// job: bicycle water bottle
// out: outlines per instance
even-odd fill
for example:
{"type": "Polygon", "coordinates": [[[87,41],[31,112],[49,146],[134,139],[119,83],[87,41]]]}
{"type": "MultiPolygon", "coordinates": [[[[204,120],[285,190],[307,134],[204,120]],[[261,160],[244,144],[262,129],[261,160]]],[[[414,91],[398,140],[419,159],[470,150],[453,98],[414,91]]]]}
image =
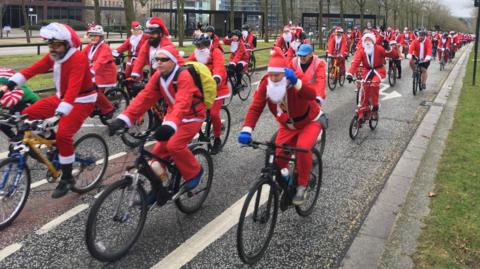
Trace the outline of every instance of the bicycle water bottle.
{"type": "Polygon", "coordinates": [[[290,172],[288,168],[284,168],[280,170],[282,177],[282,179],[288,184],[290,184],[290,172]]]}
{"type": "Polygon", "coordinates": [[[151,160],[149,163],[150,166],[152,170],[157,176],[161,181],[163,186],[166,187],[169,185],[169,177],[166,170],[163,168],[159,162],[155,160],[151,160]]]}

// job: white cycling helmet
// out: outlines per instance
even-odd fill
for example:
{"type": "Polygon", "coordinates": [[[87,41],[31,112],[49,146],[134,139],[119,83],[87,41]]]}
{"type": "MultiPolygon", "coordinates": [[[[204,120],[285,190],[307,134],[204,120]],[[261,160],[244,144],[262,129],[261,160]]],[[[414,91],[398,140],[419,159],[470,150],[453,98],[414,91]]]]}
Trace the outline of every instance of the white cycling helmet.
{"type": "Polygon", "coordinates": [[[103,36],[105,34],[102,26],[100,25],[95,25],[91,27],[90,27],[87,32],[87,35],[92,36],[103,36]]]}

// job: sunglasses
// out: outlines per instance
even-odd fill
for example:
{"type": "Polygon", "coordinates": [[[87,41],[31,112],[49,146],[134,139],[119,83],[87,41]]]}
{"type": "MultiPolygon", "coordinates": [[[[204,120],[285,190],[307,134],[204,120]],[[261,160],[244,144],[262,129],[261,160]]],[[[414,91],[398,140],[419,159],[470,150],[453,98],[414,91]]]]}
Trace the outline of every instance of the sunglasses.
{"type": "Polygon", "coordinates": [[[172,59],[168,58],[163,58],[157,57],[154,59],[158,62],[159,61],[164,63],[169,61],[172,59]]]}

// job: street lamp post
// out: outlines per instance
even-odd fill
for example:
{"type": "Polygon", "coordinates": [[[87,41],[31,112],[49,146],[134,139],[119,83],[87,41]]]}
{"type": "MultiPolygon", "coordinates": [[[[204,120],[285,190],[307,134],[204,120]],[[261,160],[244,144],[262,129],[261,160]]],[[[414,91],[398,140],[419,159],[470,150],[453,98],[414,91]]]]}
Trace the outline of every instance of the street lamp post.
{"type": "Polygon", "coordinates": [[[476,73],[478,57],[478,48],[480,29],[480,0],[474,0],[474,6],[477,7],[478,11],[477,17],[475,39],[475,43],[474,62],[473,79],[473,83],[472,83],[475,87],[476,79],[476,73]]]}

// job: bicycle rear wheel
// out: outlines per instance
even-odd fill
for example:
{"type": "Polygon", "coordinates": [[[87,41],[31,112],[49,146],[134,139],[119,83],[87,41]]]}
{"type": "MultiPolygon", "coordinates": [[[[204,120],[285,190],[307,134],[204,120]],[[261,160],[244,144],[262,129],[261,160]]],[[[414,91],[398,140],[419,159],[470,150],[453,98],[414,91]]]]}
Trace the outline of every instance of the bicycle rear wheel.
{"type": "Polygon", "coordinates": [[[322,181],[322,173],[323,169],[321,156],[318,150],[314,148],[312,151],[312,167],[308,184],[307,188],[308,194],[307,201],[303,204],[295,207],[296,212],[303,217],[307,217],[312,213],[315,206],[317,202],[321,187],[322,181]]]}
{"type": "Polygon", "coordinates": [[[251,82],[251,78],[247,73],[243,73],[241,81],[241,85],[238,91],[238,95],[241,100],[243,101],[247,100],[252,90],[251,82]]]}
{"type": "Polygon", "coordinates": [[[253,75],[256,69],[256,60],[255,56],[252,51],[252,54],[251,52],[250,57],[248,65],[248,72],[250,76],[254,76],[253,75]]]}
{"type": "Polygon", "coordinates": [[[221,134],[220,138],[222,142],[221,147],[222,148],[224,147],[229,137],[230,130],[231,126],[231,117],[230,112],[226,106],[222,106],[221,111],[220,109],[221,129],[221,134]]]}
{"type": "Polygon", "coordinates": [[[328,79],[327,81],[329,89],[332,91],[334,91],[336,87],[337,79],[336,80],[336,75],[333,74],[331,69],[329,69],[329,71],[327,75],[328,79]]]}
{"type": "Polygon", "coordinates": [[[345,80],[346,77],[344,72],[341,72],[340,70],[336,71],[338,72],[338,81],[339,85],[343,87],[345,80]]]}
{"type": "Polygon", "coordinates": [[[108,119],[101,115],[100,118],[101,122],[105,125],[109,125],[112,119],[116,119],[118,115],[122,112],[128,107],[129,103],[129,97],[127,93],[121,88],[111,88],[106,90],[104,94],[111,103],[113,106],[114,112],[111,118],[109,119],[108,119]]]}
{"type": "Polygon", "coordinates": [[[349,129],[349,134],[351,139],[354,140],[355,140],[358,135],[360,127],[360,123],[356,114],[351,121],[349,129]]]}
{"type": "Polygon", "coordinates": [[[193,154],[202,167],[204,172],[199,184],[196,188],[181,195],[175,202],[176,205],[180,211],[186,214],[192,214],[199,210],[202,205],[206,199],[210,191],[213,179],[213,162],[209,153],[205,149],[197,147],[192,150],[193,154]]]}
{"type": "Polygon", "coordinates": [[[104,139],[98,134],[91,133],[83,136],[75,142],[74,146],[75,150],[75,159],[73,165],[73,169],[72,173],[75,180],[75,184],[71,188],[73,192],[80,193],[84,193],[90,191],[99,185],[102,180],[108,166],[108,158],[109,154],[107,145],[104,139]]]}
{"type": "Polygon", "coordinates": [[[269,244],[274,232],[278,213],[279,201],[279,195],[275,185],[271,180],[264,178],[260,178],[250,189],[247,195],[241,212],[237,229],[237,250],[240,258],[243,262],[251,265],[259,261],[264,254],[269,244]]]}
{"type": "Polygon", "coordinates": [[[8,158],[0,161],[0,230],[2,230],[9,226],[19,215],[26,203],[29,195],[31,179],[30,170],[25,162],[22,167],[18,158],[8,158]]]}
{"type": "Polygon", "coordinates": [[[106,188],[94,203],[88,215],[85,237],[87,248],[91,255],[98,260],[106,262],[113,262],[123,257],[131,248],[135,244],[143,229],[147,215],[146,195],[145,191],[141,185],[133,186],[133,181],[131,177],[125,177],[106,188]]]}

